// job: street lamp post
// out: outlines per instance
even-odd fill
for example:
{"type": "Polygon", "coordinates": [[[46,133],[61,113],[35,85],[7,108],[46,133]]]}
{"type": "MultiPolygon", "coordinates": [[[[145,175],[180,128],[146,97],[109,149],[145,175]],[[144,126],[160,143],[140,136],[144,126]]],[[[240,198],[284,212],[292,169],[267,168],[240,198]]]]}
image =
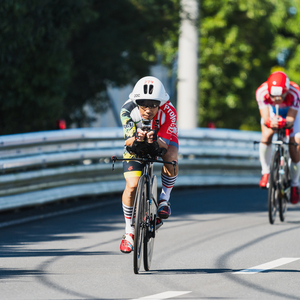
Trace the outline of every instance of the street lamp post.
{"type": "Polygon", "coordinates": [[[198,0],[181,0],[182,11],[181,14],[181,20],[178,55],[178,70],[177,101],[178,123],[178,128],[189,129],[196,128],[198,121],[198,53],[198,31],[197,27],[198,13],[198,0]]]}

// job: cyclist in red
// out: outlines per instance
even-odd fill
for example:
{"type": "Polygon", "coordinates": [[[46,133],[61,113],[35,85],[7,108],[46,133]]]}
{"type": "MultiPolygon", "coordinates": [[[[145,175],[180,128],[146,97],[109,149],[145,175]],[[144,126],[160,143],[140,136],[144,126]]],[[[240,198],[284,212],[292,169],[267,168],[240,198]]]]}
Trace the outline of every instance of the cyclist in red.
{"type": "MultiPolygon", "coordinates": [[[[256,90],[256,100],[257,100],[261,117],[261,124],[262,136],[259,148],[260,160],[262,168],[262,177],[259,183],[260,188],[267,188],[268,182],[272,152],[272,145],[271,143],[273,135],[277,128],[284,128],[282,127],[292,128],[292,132],[290,132],[290,142],[295,142],[300,145],[300,119],[298,112],[300,100],[300,89],[297,84],[289,80],[288,76],[284,72],[278,71],[271,74],[266,82],[265,82],[256,90]],[[279,118],[274,117],[276,114],[275,105],[279,104],[279,118]]],[[[290,145],[289,149],[291,160],[290,173],[291,171],[291,203],[295,204],[299,202],[299,186],[298,186],[300,171],[300,146],[296,146],[290,145]]]]}
{"type": "MultiPolygon", "coordinates": [[[[120,246],[120,250],[125,253],[129,253],[133,250],[134,228],[131,223],[134,199],[139,178],[142,174],[143,164],[137,161],[126,161],[126,158],[134,158],[135,154],[128,152],[127,147],[145,144],[155,148],[164,148],[168,150],[162,157],[164,161],[173,161],[178,159],[178,150],[179,146],[177,132],[177,113],[174,107],[169,100],[169,96],[160,80],[152,76],[148,76],[140,79],[134,87],[132,92],[129,96],[129,100],[124,103],[120,114],[124,132],[125,144],[123,156],[124,160],[123,165],[124,176],[126,180],[126,186],[122,196],[122,203],[125,220],[125,234],[122,239],[120,246]],[[151,121],[152,131],[142,130],[142,120],[146,120],[151,121]],[[154,131],[158,124],[158,133],[154,131]]],[[[162,186],[162,190],[159,198],[158,209],[157,228],[162,225],[162,219],[167,219],[171,214],[170,201],[170,194],[176,180],[178,172],[178,166],[176,166],[175,173],[173,165],[163,165],[161,174],[162,186]]]]}

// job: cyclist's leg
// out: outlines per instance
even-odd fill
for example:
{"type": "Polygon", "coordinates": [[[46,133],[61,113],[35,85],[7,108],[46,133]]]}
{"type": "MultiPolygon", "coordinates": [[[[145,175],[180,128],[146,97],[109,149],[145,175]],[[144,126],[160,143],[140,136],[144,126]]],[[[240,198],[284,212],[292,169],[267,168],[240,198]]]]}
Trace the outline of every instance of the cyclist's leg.
{"type": "Polygon", "coordinates": [[[139,177],[135,176],[134,177],[130,177],[126,178],[126,185],[122,195],[122,203],[128,206],[133,206],[136,190],[139,177]]]}
{"type": "MultiPolygon", "coordinates": [[[[179,168],[177,163],[175,169],[175,173],[173,165],[164,164],[162,168],[161,178],[162,182],[162,190],[159,198],[158,217],[165,219],[169,217],[171,213],[170,204],[169,202],[170,198],[170,194],[175,183],[177,178],[179,168]]],[[[175,143],[173,139],[170,144],[166,153],[163,157],[163,161],[168,161],[170,162],[174,160],[178,161],[178,143],[175,143]]]]}
{"type": "Polygon", "coordinates": [[[133,207],[136,190],[139,178],[141,176],[142,170],[141,172],[142,165],[136,162],[132,161],[124,161],[123,166],[124,176],[126,180],[126,184],[125,189],[122,196],[122,204],[125,221],[125,234],[122,239],[120,247],[120,250],[125,253],[129,253],[133,250],[134,228],[135,227],[131,226],[132,220],[133,207]]]}
{"type": "Polygon", "coordinates": [[[273,134],[274,134],[273,130],[269,128],[262,124],[261,127],[262,135],[261,142],[259,145],[259,154],[262,171],[262,176],[261,180],[259,184],[260,187],[265,188],[268,182],[268,178],[270,171],[270,166],[272,155],[272,143],[271,145],[273,134]]]}
{"type": "Polygon", "coordinates": [[[297,143],[298,145],[299,146],[289,145],[289,150],[292,163],[293,163],[297,164],[300,160],[300,133],[299,133],[294,136],[290,136],[289,142],[292,144],[293,143],[297,143]]]}
{"type": "Polygon", "coordinates": [[[291,160],[290,170],[291,182],[291,204],[295,204],[299,202],[299,188],[300,166],[300,120],[299,113],[298,113],[294,123],[293,130],[293,131],[290,135],[290,143],[292,143],[296,142],[299,146],[289,145],[289,149],[291,160]]]}

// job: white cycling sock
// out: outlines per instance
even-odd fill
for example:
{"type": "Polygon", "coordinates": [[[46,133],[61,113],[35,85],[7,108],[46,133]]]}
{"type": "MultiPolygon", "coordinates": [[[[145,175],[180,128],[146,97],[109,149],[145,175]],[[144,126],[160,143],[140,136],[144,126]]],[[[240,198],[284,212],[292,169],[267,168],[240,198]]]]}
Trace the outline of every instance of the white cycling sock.
{"type": "Polygon", "coordinates": [[[260,143],[259,146],[259,154],[262,171],[262,174],[268,174],[270,171],[270,166],[272,155],[272,145],[267,145],[263,143],[260,143]]]}
{"type": "Polygon", "coordinates": [[[169,201],[170,197],[170,194],[177,178],[177,175],[173,177],[169,177],[163,174],[161,174],[162,186],[162,190],[159,198],[160,200],[164,200],[169,201]]]}
{"type": "Polygon", "coordinates": [[[132,215],[133,207],[131,206],[126,206],[126,205],[122,203],[123,210],[124,214],[125,222],[125,233],[129,233],[134,234],[134,226],[131,226],[132,215]]]}
{"type": "Polygon", "coordinates": [[[299,185],[300,169],[300,162],[296,163],[295,163],[291,161],[290,169],[291,179],[291,186],[297,186],[299,185]]]}

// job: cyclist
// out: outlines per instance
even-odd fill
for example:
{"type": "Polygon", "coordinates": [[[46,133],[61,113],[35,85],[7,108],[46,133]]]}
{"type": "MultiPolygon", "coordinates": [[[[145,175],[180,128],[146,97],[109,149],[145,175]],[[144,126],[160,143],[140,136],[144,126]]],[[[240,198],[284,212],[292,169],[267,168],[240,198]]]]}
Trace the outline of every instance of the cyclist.
{"type": "MultiPolygon", "coordinates": [[[[126,161],[126,158],[133,158],[137,155],[128,151],[128,146],[134,147],[142,149],[144,146],[144,151],[152,151],[159,148],[165,148],[166,152],[162,157],[164,161],[172,161],[178,159],[178,149],[179,147],[177,133],[177,113],[174,107],[169,100],[169,96],[160,80],[152,76],[147,76],[142,78],[137,82],[127,100],[122,107],[120,115],[124,132],[125,144],[123,156],[123,171],[126,182],[126,186],[122,196],[122,203],[125,220],[125,234],[122,239],[120,246],[120,250],[125,253],[129,253],[133,250],[134,228],[131,224],[131,220],[135,195],[139,178],[142,174],[143,164],[137,161],[126,161]],[[150,121],[152,130],[148,131],[142,129],[143,120],[150,121]]],[[[157,214],[157,228],[162,225],[162,219],[166,219],[171,215],[170,200],[170,194],[176,180],[178,172],[178,167],[177,165],[174,173],[174,166],[164,164],[161,171],[162,189],[159,199],[157,214]]]]}
{"type": "MultiPolygon", "coordinates": [[[[276,71],[271,74],[266,82],[263,83],[256,91],[256,97],[261,117],[261,127],[262,135],[261,142],[259,146],[259,152],[262,171],[262,177],[259,183],[260,188],[267,188],[272,152],[272,145],[271,143],[273,135],[277,128],[293,128],[290,131],[290,141],[291,143],[295,142],[300,144],[300,118],[298,114],[300,94],[300,88],[296,83],[292,82],[284,72],[276,71]],[[279,104],[279,117],[275,118],[276,110],[275,105],[279,104]]],[[[290,145],[289,149],[291,160],[290,173],[291,171],[291,203],[294,204],[298,203],[299,199],[299,186],[298,186],[300,171],[300,157],[299,146],[290,145]]]]}

